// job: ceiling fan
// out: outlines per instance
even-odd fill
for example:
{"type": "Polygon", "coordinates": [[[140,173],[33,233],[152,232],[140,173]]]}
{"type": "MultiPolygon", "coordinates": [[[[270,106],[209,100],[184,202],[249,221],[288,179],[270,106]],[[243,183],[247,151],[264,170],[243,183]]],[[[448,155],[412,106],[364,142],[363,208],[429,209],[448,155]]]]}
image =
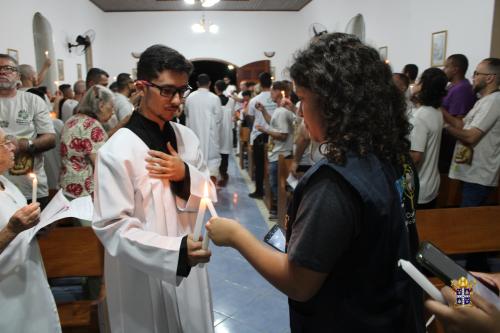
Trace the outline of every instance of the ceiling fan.
{"type": "Polygon", "coordinates": [[[90,29],[81,35],[78,35],[76,39],[76,44],[73,44],[69,42],[67,43],[68,50],[71,54],[73,48],[75,48],[74,52],[79,55],[80,55],[84,54],[91,45],[95,38],[96,34],[94,30],[90,29]]]}

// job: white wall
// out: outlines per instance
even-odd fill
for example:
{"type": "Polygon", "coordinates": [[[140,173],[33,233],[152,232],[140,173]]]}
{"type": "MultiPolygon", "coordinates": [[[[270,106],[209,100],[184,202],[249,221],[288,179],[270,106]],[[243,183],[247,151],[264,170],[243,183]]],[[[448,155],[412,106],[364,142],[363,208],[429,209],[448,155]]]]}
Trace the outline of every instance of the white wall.
{"type": "MultiPolygon", "coordinates": [[[[470,64],[469,75],[480,60],[489,56],[490,52],[491,34],[493,19],[494,0],[483,0],[479,1],[465,0],[386,0],[382,1],[364,0],[314,0],[301,11],[302,31],[306,31],[308,26],[314,22],[322,23],[331,31],[344,32],[349,19],[359,13],[363,14],[366,26],[366,42],[376,48],[384,46],[388,46],[388,56],[394,71],[401,71],[403,66],[407,63],[414,63],[418,65],[421,72],[430,66],[431,40],[431,33],[443,30],[448,30],[448,39],[447,56],[456,53],[463,53],[468,57],[470,64]]],[[[307,39],[307,34],[301,37],[307,39]]]]}
{"type": "Polygon", "coordinates": [[[298,12],[207,12],[206,19],[216,24],[220,27],[219,33],[215,35],[209,33],[201,34],[193,34],[190,26],[201,19],[201,12],[140,12],[138,13],[107,13],[105,19],[105,35],[110,44],[101,65],[114,77],[121,72],[130,72],[135,65],[136,60],[131,57],[131,52],[136,51],[140,52],[149,46],[158,43],[164,44],[177,50],[190,59],[201,58],[215,58],[224,60],[239,66],[252,62],[267,59],[264,55],[263,51],[275,51],[276,55],[271,60],[271,66],[276,66],[276,76],[280,79],[282,69],[286,66],[290,54],[295,50],[298,12]]]}
{"type": "Polygon", "coordinates": [[[218,58],[241,66],[247,63],[265,59],[263,51],[277,51],[270,64],[276,67],[276,78],[283,78],[282,72],[290,63],[294,52],[305,45],[310,37],[308,31],[309,25],[314,22],[322,23],[331,31],[343,31],[349,19],[359,13],[364,15],[366,26],[366,41],[375,47],[388,46],[388,56],[395,71],[400,71],[405,63],[416,63],[422,71],[430,66],[431,32],[448,30],[448,43],[447,54],[464,53],[470,60],[470,73],[481,59],[489,56],[493,16],[494,0],[376,0],[314,0],[299,12],[207,12],[206,18],[220,26],[220,32],[216,35],[205,34],[201,35],[192,34],[190,26],[201,18],[201,12],[162,12],[104,13],[88,0],[19,0],[9,5],[8,12],[0,21],[1,36],[0,41],[0,52],[5,52],[7,48],[18,49],[21,63],[35,63],[32,23],[34,13],[39,11],[50,21],[53,30],[56,57],[65,60],[65,82],[74,82],[76,78],[76,63],[82,63],[85,76],[85,57],[67,53],[66,45],[67,39],[74,40],[76,36],[91,28],[98,33],[93,47],[94,65],[108,71],[112,77],[121,72],[130,72],[135,66],[135,60],[129,54],[133,51],[141,51],[155,43],[163,43],[176,49],[189,58],[218,58]]]}
{"type": "MultiPolygon", "coordinates": [[[[107,42],[103,37],[101,26],[105,20],[105,14],[88,0],[73,0],[69,1],[55,0],[18,0],[9,4],[4,10],[0,24],[1,37],[0,42],[0,52],[5,53],[7,48],[19,50],[19,62],[35,65],[35,54],[32,22],[35,13],[39,12],[49,20],[53,33],[55,53],[55,59],[64,59],[65,83],[72,83],[77,80],[76,64],[81,63],[84,78],[86,70],[84,56],[77,56],[68,52],[66,44],[68,39],[74,42],[76,36],[91,28],[96,30],[97,35],[94,46],[94,64],[99,63],[105,51],[109,47],[107,42]]],[[[55,62],[52,66],[58,66],[55,62]]]]}

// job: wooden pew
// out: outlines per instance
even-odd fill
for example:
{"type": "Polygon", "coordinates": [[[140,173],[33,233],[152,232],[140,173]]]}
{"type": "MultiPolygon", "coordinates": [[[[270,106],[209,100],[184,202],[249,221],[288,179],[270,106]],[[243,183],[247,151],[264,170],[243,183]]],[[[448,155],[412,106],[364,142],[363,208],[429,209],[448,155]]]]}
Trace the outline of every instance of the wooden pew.
{"type": "MultiPolygon", "coordinates": [[[[422,210],[417,211],[416,221],[420,241],[430,241],[448,255],[484,252],[500,252],[500,236],[500,206],[485,206],[481,207],[457,208],[422,210]]],[[[440,324],[435,323],[429,332],[444,332],[440,324]]],[[[444,284],[436,278],[431,278],[431,280],[438,288],[442,288],[444,284]]]]}
{"type": "Polygon", "coordinates": [[[287,180],[293,160],[291,159],[285,159],[284,155],[279,155],[278,164],[278,189],[277,208],[278,222],[281,227],[285,228],[285,218],[288,202],[292,195],[292,193],[287,191],[287,180]]]}
{"type": "MultiPolygon", "coordinates": [[[[104,267],[104,251],[100,242],[90,227],[59,227],[51,230],[47,236],[40,237],[39,244],[46,272],[48,278],[76,277],[80,276],[93,277],[103,277],[104,267]]],[[[98,307],[103,304],[105,297],[104,281],[102,280],[99,297],[95,300],[82,300],[57,304],[60,322],[64,332],[99,332],[99,328],[98,307]]]]}
{"type": "MultiPolygon", "coordinates": [[[[247,127],[240,127],[240,133],[239,140],[240,138],[239,151],[239,157],[240,169],[244,169],[245,165],[244,156],[248,151],[249,142],[250,138],[250,129],[247,127]]],[[[247,161],[249,160],[249,156],[247,156],[247,161]]]]}
{"type": "Polygon", "coordinates": [[[270,167],[269,169],[268,150],[268,144],[265,144],[264,147],[264,198],[264,202],[268,210],[272,209],[271,208],[272,202],[272,196],[270,184],[269,173],[270,167]]]}

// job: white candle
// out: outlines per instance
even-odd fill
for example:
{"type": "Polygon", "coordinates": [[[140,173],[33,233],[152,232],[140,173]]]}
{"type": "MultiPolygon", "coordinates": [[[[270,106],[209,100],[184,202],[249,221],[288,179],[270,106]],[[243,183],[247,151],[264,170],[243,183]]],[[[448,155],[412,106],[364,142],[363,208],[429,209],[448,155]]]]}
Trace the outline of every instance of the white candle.
{"type": "Polygon", "coordinates": [[[48,58],[48,54],[49,54],[48,50],[46,50],[45,53],[46,58],[48,58]]]}
{"type": "Polygon", "coordinates": [[[398,260],[398,264],[421,288],[435,300],[440,302],[444,304],[447,304],[443,296],[437,288],[410,262],[402,259],[398,260]]]}
{"type": "Polygon", "coordinates": [[[194,229],[193,235],[194,241],[198,241],[201,234],[201,231],[203,223],[205,213],[206,209],[206,200],[205,198],[201,198],[198,212],[194,229]]]}
{"type": "MultiPolygon", "coordinates": [[[[205,200],[212,217],[218,217],[218,215],[215,209],[211,200],[207,197],[208,198],[204,198],[205,200]]],[[[206,232],[202,243],[202,249],[208,249],[209,242],[209,238],[206,232]]]]}
{"type": "Polygon", "coordinates": [[[36,175],[37,174],[31,173],[29,175],[32,179],[32,203],[38,202],[37,201],[37,189],[38,183],[36,175]]]}

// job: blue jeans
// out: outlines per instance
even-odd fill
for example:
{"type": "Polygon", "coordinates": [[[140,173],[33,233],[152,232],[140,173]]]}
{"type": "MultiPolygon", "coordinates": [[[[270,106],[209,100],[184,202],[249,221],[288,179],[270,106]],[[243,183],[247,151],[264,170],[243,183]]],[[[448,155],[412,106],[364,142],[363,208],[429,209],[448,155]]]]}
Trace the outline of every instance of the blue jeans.
{"type": "Polygon", "coordinates": [[[474,183],[462,182],[462,198],[461,207],[472,207],[485,205],[490,194],[494,189],[495,187],[486,186],[474,183]]]}
{"type": "Polygon", "coordinates": [[[271,191],[272,195],[272,199],[273,201],[277,200],[278,184],[278,161],[274,161],[276,162],[269,162],[269,178],[271,191]]]}

